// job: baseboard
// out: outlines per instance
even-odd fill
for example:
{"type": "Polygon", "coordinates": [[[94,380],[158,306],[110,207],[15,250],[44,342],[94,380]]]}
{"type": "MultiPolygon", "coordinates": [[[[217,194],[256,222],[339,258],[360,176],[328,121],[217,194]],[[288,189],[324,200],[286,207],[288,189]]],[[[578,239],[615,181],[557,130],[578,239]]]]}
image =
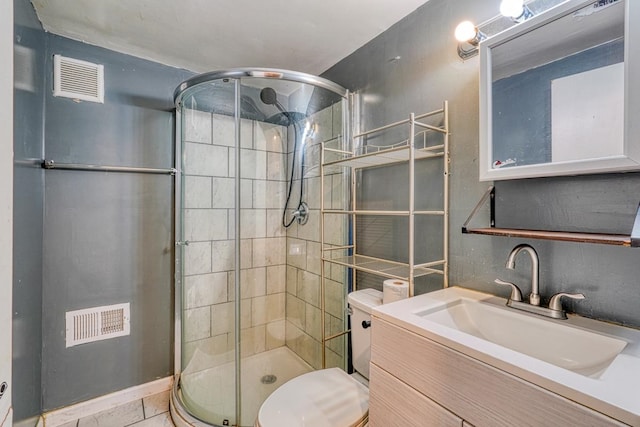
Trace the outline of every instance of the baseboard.
{"type": "Polygon", "coordinates": [[[44,421],[41,425],[44,427],[56,427],[72,421],[76,420],[137,400],[159,393],[170,390],[173,382],[173,376],[172,376],[136,386],[73,405],[44,413],[42,417],[44,421]]]}

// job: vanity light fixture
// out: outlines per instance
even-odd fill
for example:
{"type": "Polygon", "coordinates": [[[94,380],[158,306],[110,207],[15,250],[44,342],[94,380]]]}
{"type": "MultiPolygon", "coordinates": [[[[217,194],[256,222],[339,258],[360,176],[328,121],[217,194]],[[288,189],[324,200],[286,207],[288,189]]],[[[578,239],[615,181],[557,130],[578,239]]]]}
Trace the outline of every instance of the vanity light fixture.
{"type": "Polygon", "coordinates": [[[478,44],[487,37],[470,21],[462,21],[456,28],[454,33],[458,43],[458,55],[464,60],[468,59],[478,54],[478,44]]]}
{"type": "Polygon", "coordinates": [[[524,4],[524,0],[502,0],[500,7],[500,12],[503,16],[511,18],[514,22],[519,23],[524,21],[534,16],[533,12],[524,4]]]}

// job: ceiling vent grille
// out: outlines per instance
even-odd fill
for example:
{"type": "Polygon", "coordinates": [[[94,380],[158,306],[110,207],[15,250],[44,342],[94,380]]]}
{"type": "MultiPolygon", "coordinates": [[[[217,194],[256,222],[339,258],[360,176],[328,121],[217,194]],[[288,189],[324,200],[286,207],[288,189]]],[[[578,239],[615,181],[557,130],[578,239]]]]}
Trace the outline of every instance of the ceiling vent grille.
{"type": "Polygon", "coordinates": [[[104,69],[103,65],[96,64],[71,58],[64,57],[60,55],[54,55],[54,86],[53,95],[57,97],[65,97],[74,99],[100,103],[104,103],[104,69]]]}
{"type": "Polygon", "coordinates": [[[98,307],[67,312],[66,315],[66,347],[127,335],[130,333],[130,303],[98,307]]]}

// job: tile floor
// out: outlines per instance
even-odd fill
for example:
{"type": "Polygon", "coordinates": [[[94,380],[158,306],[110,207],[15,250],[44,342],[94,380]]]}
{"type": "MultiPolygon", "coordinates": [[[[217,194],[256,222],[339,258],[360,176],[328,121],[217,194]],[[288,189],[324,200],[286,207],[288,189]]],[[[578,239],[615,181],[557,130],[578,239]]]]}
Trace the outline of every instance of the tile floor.
{"type": "Polygon", "coordinates": [[[59,427],[123,427],[127,426],[136,427],[172,427],[174,426],[169,413],[169,391],[165,391],[142,399],[133,401],[105,411],[71,422],[65,424],[59,427]]]}

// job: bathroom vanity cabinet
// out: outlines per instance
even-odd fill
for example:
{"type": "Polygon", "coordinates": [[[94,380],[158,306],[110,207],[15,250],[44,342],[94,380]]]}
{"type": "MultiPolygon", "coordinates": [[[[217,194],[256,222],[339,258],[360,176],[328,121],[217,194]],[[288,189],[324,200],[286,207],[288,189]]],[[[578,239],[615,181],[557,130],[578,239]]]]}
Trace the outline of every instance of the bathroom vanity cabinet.
{"type": "Polygon", "coordinates": [[[372,328],[372,339],[370,387],[370,427],[406,426],[464,426],[468,427],[529,425],[534,426],[622,426],[627,425],[596,411],[475,359],[382,319],[374,316],[372,328]]]}

